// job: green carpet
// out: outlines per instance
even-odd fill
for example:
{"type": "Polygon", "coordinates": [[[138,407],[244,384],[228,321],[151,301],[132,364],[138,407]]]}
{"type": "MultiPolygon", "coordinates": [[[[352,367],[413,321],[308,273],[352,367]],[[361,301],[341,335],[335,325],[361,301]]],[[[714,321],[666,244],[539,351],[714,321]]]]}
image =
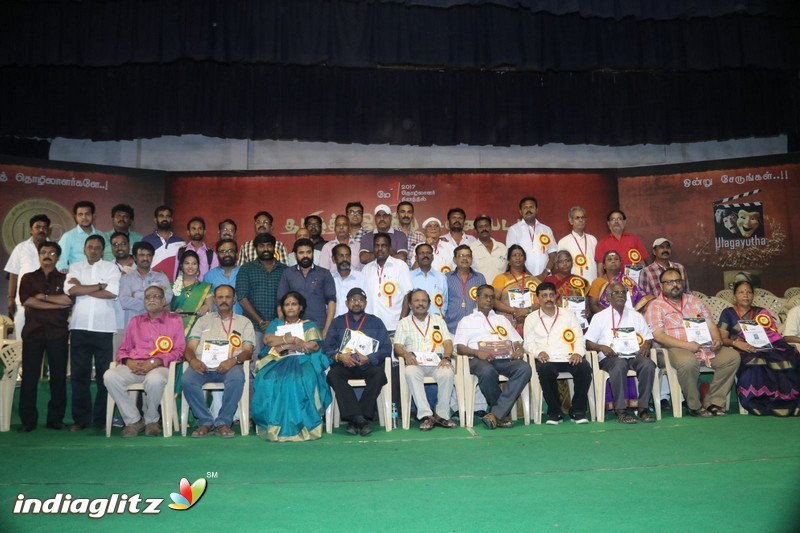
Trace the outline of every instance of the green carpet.
{"type": "Polygon", "coordinates": [[[671,418],[670,412],[657,424],[622,426],[611,419],[603,423],[524,426],[520,420],[513,429],[488,431],[483,426],[426,432],[378,430],[368,438],[348,436],[343,427],[315,442],[268,444],[254,435],[232,439],[150,438],[120,439],[118,428],[109,440],[97,429],[74,434],[40,428],[30,434],[0,433],[0,532],[126,530],[169,531],[204,528],[235,531],[625,531],[798,531],[800,484],[800,420],[733,415],[715,419],[671,418]],[[93,519],[83,515],[12,514],[18,494],[45,500],[60,492],[77,498],[108,498],[114,493],[164,499],[158,515],[122,514],[93,519]],[[167,508],[182,476],[192,481],[212,475],[203,499],[186,512],[167,508]]]}

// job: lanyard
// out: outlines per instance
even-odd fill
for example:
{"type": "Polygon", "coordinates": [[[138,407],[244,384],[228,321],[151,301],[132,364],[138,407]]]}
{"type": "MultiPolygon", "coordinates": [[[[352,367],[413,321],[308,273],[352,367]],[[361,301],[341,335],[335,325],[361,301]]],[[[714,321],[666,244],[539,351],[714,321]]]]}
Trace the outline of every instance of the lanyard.
{"type": "Polygon", "coordinates": [[[584,247],[582,249],[578,241],[575,237],[574,232],[571,232],[570,234],[575,242],[577,247],[578,247],[580,254],[585,256],[586,255],[583,249],[588,248],[587,243],[587,238],[585,232],[583,237],[584,243],[584,247]]]}
{"type": "Polygon", "coordinates": [[[683,296],[681,296],[681,301],[680,308],[679,308],[674,305],[666,298],[665,298],[662,293],[662,299],[671,307],[682,317],[683,317],[683,296]]]}
{"type": "Polygon", "coordinates": [[[509,269],[509,271],[517,284],[519,285],[520,289],[524,292],[525,288],[524,286],[525,280],[526,273],[523,271],[521,280],[518,280],[516,276],[513,271],[509,269]]]}
{"type": "Polygon", "coordinates": [[[560,308],[556,307],[556,314],[550,328],[548,329],[543,320],[541,310],[539,310],[539,315],[540,321],[545,330],[547,334],[548,343],[549,343],[549,339],[550,333],[556,322],[558,318],[559,314],[559,309],[560,308]]]}
{"type": "Polygon", "coordinates": [[[412,317],[412,322],[417,330],[422,335],[423,339],[423,340],[428,338],[427,337],[431,321],[431,319],[430,315],[428,315],[426,327],[424,333],[422,330],[417,324],[416,319],[412,317]]]}
{"type": "MultiPolygon", "coordinates": [[[[617,327],[614,321],[614,311],[615,311],[612,306],[611,311],[612,331],[615,338],[617,335],[617,327]]],[[[619,315],[619,324],[621,327],[621,324],[623,320],[624,310],[624,306],[622,311],[619,315]]]]}
{"type": "Polygon", "coordinates": [[[527,228],[529,235],[532,247],[536,246],[535,245],[535,241],[534,239],[536,231],[536,221],[534,221],[533,229],[532,233],[531,230],[530,225],[527,225],[527,228]]]}
{"type": "MultiPolygon", "coordinates": [[[[366,314],[364,314],[361,319],[358,323],[356,329],[355,327],[355,331],[360,331],[362,327],[366,317],[366,314]]],[[[349,322],[349,314],[345,314],[345,318],[347,329],[352,329],[349,322]]]]}
{"type": "Polygon", "coordinates": [[[232,323],[234,315],[233,311],[231,314],[228,324],[228,326],[226,329],[225,325],[224,320],[220,317],[222,327],[226,336],[229,336],[232,328],[232,323]]]}
{"type": "Polygon", "coordinates": [[[734,305],[734,308],[737,315],[740,321],[741,320],[745,318],[745,317],[749,315],[749,316],[748,320],[752,320],[754,310],[752,307],[745,313],[740,314],[738,309],[739,309],[737,305],[734,305]]]}

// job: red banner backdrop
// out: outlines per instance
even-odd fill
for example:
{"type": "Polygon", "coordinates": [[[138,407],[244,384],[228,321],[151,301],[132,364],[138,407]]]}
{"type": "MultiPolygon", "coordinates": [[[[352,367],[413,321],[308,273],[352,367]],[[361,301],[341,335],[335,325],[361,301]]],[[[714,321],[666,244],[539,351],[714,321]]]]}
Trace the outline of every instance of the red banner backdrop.
{"type": "Polygon", "coordinates": [[[210,241],[216,237],[216,223],[226,218],[233,218],[238,224],[237,240],[244,242],[254,236],[253,215],[260,210],[268,210],[275,218],[273,234],[290,248],[296,231],[306,216],[316,214],[323,219],[325,236],[333,236],[333,223],[336,215],[344,213],[346,202],[361,201],[365,208],[364,227],[373,228],[373,211],[378,204],[386,204],[394,210],[399,202],[406,200],[414,203],[416,223],[420,224],[427,217],[434,216],[445,222],[446,213],[452,206],[466,209],[469,230],[476,215],[487,214],[493,219],[494,239],[504,241],[506,230],[519,219],[518,203],[523,196],[534,195],[539,203],[539,220],[552,227],[557,239],[568,233],[567,215],[571,206],[582,205],[588,210],[589,218],[587,226],[590,233],[605,233],[604,214],[618,203],[614,171],[482,172],[441,171],[367,172],[333,173],[329,171],[317,173],[180,174],[172,177],[168,188],[170,200],[175,207],[176,233],[185,232],[186,221],[194,215],[205,217],[210,241]]]}
{"type": "Polygon", "coordinates": [[[800,193],[800,156],[791,156],[710,162],[699,165],[689,165],[620,170],[619,191],[621,205],[628,218],[627,230],[639,236],[649,249],[656,237],[665,237],[671,240],[673,247],[673,260],[686,265],[692,288],[712,295],[724,288],[730,288],[734,280],[750,277],[755,283],[781,296],[786,288],[800,284],[800,249],[793,245],[800,234],[800,218],[795,214],[800,193]]]}
{"type": "MultiPolygon", "coordinates": [[[[71,210],[75,202],[85,199],[94,202],[96,207],[96,228],[105,231],[111,228],[111,208],[118,203],[130,204],[136,212],[136,220],[133,229],[145,234],[153,230],[153,209],[164,200],[164,173],[160,172],[41,161],[27,161],[3,157],[0,161],[0,215],[2,238],[0,249],[0,267],[5,267],[10,252],[17,243],[29,238],[29,219],[35,214],[46,214],[52,221],[51,240],[57,241],[62,234],[75,226],[71,210]]],[[[0,292],[5,296],[7,292],[7,280],[5,274],[0,277],[0,292]]],[[[3,296],[1,313],[7,313],[6,300],[3,296]]]]}

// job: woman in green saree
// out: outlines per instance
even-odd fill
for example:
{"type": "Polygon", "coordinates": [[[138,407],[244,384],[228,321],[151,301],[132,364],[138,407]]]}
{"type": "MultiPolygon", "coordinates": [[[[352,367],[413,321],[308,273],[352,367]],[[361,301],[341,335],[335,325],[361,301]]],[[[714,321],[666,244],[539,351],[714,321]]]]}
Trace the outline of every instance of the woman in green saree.
{"type": "Polygon", "coordinates": [[[179,264],[178,274],[173,285],[173,299],[171,305],[172,311],[182,315],[184,324],[184,335],[188,338],[191,329],[198,317],[202,316],[213,309],[213,300],[211,288],[211,284],[198,281],[199,265],[199,256],[193,250],[185,250],[182,255],[179,264]]]}

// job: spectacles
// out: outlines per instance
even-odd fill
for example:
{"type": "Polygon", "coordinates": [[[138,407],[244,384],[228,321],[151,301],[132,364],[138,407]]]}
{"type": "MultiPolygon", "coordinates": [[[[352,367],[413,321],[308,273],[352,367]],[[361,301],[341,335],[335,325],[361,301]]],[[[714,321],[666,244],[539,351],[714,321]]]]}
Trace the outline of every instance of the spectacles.
{"type": "Polygon", "coordinates": [[[308,222],[310,223],[306,223],[306,227],[321,227],[321,224],[313,222],[308,222]]]}
{"type": "Polygon", "coordinates": [[[129,246],[129,243],[125,242],[117,242],[115,243],[111,243],[111,246],[114,248],[120,248],[124,247],[129,246]]]}
{"type": "Polygon", "coordinates": [[[57,256],[56,250],[55,252],[54,250],[48,251],[43,251],[45,250],[39,252],[40,257],[41,256],[49,256],[53,257],[57,256]]]}
{"type": "Polygon", "coordinates": [[[470,254],[459,254],[454,257],[461,259],[462,258],[472,258],[472,255],[470,254]]]}
{"type": "Polygon", "coordinates": [[[584,216],[573,216],[572,218],[575,220],[584,220],[588,217],[584,216]]]}
{"type": "Polygon", "coordinates": [[[230,249],[227,249],[223,250],[219,250],[217,251],[218,255],[234,255],[236,254],[236,250],[230,249]]]}
{"type": "Polygon", "coordinates": [[[353,296],[349,298],[348,297],[348,301],[355,302],[359,302],[357,301],[363,302],[367,301],[365,300],[367,299],[361,296],[353,296]]]}
{"type": "Polygon", "coordinates": [[[627,293],[627,291],[610,291],[610,294],[614,296],[625,296],[627,293]]]}
{"type": "Polygon", "coordinates": [[[348,209],[347,214],[352,215],[363,215],[363,211],[355,210],[349,210],[348,209]]]}
{"type": "Polygon", "coordinates": [[[625,219],[618,217],[614,217],[609,219],[610,222],[621,222],[625,219]]]}
{"type": "Polygon", "coordinates": [[[682,284],[683,279],[679,278],[677,279],[665,280],[661,282],[664,285],[677,285],[682,284]]]}

